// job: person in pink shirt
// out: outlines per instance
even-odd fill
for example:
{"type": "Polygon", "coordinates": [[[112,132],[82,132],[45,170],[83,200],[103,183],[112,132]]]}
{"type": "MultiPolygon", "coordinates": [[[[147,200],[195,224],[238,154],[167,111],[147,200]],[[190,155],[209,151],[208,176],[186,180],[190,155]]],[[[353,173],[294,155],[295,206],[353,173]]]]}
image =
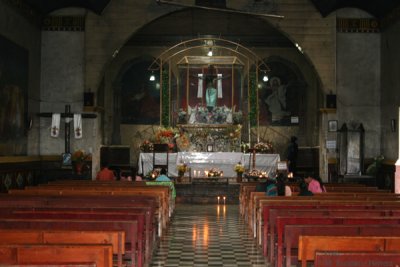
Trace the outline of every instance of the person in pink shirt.
{"type": "Polygon", "coordinates": [[[308,190],[315,194],[316,193],[322,193],[323,191],[321,187],[319,182],[310,175],[307,175],[304,179],[304,180],[308,185],[308,190]]]}

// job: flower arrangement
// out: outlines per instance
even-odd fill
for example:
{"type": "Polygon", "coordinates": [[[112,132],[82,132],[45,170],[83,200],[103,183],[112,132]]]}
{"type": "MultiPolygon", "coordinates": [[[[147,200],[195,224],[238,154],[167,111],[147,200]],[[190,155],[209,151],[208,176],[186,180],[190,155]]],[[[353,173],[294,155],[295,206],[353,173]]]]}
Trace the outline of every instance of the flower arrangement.
{"type": "Polygon", "coordinates": [[[273,147],[272,143],[269,141],[264,142],[260,142],[254,145],[254,149],[255,149],[260,153],[265,153],[265,154],[269,153],[273,153],[274,150],[273,147]]]}
{"type": "Polygon", "coordinates": [[[183,175],[187,170],[188,169],[186,164],[181,164],[177,165],[178,174],[181,175],[183,175]]]}
{"type": "Polygon", "coordinates": [[[240,162],[234,166],[234,171],[237,173],[243,173],[245,170],[244,166],[240,163],[242,162],[240,162]]]}
{"type": "Polygon", "coordinates": [[[81,150],[76,150],[72,155],[72,161],[76,163],[82,163],[86,161],[91,160],[91,154],[89,153],[85,153],[85,151],[81,150]]]}
{"type": "Polygon", "coordinates": [[[178,130],[174,128],[170,127],[160,127],[155,134],[155,139],[157,143],[162,143],[167,144],[172,143],[172,140],[178,132],[178,130]]]}
{"type": "Polygon", "coordinates": [[[182,132],[181,132],[179,136],[176,139],[177,146],[180,151],[186,151],[188,150],[190,146],[190,142],[189,138],[186,133],[182,132]]]}
{"type": "Polygon", "coordinates": [[[187,122],[187,113],[184,109],[180,108],[178,112],[178,123],[179,123],[183,124],[187,122]]]}
{"type": "Polygon", "coordinates": [[[243,116],[242,111],[236,111],[238,112],[233,112],[232,117],[233,123],[236,124],[241,124],[243,121],[243,116]]]}
{"type": "Polygon", "coordinates": [[[249,151],[250,145],[249,143],[241,142],[240,147],[241,147],[241,151],[244,153],[247,153],[248,149],[249,151]]]}
{"type": "Polygon", "coordinates": [[[139,149],[143,152],[149,152],[153,151],[154,148],[153,143],[152,144],[149,140],[145,140],[141,143],[143,144],[140,144],[139,149]]]}

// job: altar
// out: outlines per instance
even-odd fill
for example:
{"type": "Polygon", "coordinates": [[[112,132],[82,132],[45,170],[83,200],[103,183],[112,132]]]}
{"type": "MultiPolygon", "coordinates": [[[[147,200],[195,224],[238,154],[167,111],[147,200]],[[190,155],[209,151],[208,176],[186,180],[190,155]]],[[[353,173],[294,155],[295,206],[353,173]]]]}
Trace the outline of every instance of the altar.
{"type": "MultiPolygon", "coordinates": [[[[205,177],[205,172],[213,168],[223,171],[223,177],[237,177],[233,167],[240,162],[248,169],[254,163],[250,162],[252,155],[254,154],[250,154],[238,152],[180,152],[176,153],[169,153],[168,172],[168,176],[173,177],[178,177],[177,165],[182,164],[186,164],[189,168],[191,177],[196,178],[205,177]]],[[[279,154],[255,154],[255,168],[268,174],[276,174],[277,164],[280,160],[279,154]]],[[[148,174],[149,172],[153,170],[153,153],[140,153],[138,165],[138,172],[144,175],[148,174]]],[[[158,162],[165,161],[166,155],[165,153],[155,153],[156,161],[158,162]]],[[[184,174],[189,176],[189,173],[184,174]]]]}

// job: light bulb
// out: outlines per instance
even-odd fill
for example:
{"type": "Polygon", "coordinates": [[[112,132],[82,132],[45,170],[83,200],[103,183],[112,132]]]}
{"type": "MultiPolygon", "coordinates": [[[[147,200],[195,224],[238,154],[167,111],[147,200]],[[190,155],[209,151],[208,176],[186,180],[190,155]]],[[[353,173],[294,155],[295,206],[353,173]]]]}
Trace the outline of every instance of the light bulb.
{"type": "Polygon", "coordinates": [[[151,81],[155,81],[155,75],[153,74],[152,73],[149,79],[151,81]]]}
{"type": "Polygon", "coordinates": [[[207,54],[207,56],[211,56],[209,57],[213,56],[213,52],[211,48],[210,49],[207,54]]]}
{"type": "Polygon", "coordinates": [[[263,77],[263,81],[266,82],[269,80],[267,75],[264,75],[263,77]]]}

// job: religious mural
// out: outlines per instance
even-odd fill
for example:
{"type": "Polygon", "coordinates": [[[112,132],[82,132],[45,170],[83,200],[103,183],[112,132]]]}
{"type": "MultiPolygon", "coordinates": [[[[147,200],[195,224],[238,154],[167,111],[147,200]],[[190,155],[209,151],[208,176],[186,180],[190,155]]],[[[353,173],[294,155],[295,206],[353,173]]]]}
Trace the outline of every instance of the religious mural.
{"type": "Polygon", "coordinates": [[[121,123],[126,124],[158,124],[160,120],[160,82],[158,73],[154,73],[155,77],[154,81],[149,81],[150,74],[147,67],[152,63],[145,61],[134,63],[127,71],[126,71],[122,78],[121,99],[121,123]]]}
{"type": "Polygon", "coordinates": [[[27,151],[27,101],[28,79],[28,70],[29,56],[28,51],[5,38],[0,36],[0,156],[22,155],[26,155],[27,151]]]}
{"type": "Polygon", "coordinates": [[[300,114],[301,96],[304,90],[304,81],[289,65],[284,62],[278,61],[269,61],[267,64],[271,70],[268,75],[269,79],[267,83],[265,83],[259,91],[260,119],[260,125],[284,126],[288,126],[296,124],[296,118],[299,118],[300,114]]]}

